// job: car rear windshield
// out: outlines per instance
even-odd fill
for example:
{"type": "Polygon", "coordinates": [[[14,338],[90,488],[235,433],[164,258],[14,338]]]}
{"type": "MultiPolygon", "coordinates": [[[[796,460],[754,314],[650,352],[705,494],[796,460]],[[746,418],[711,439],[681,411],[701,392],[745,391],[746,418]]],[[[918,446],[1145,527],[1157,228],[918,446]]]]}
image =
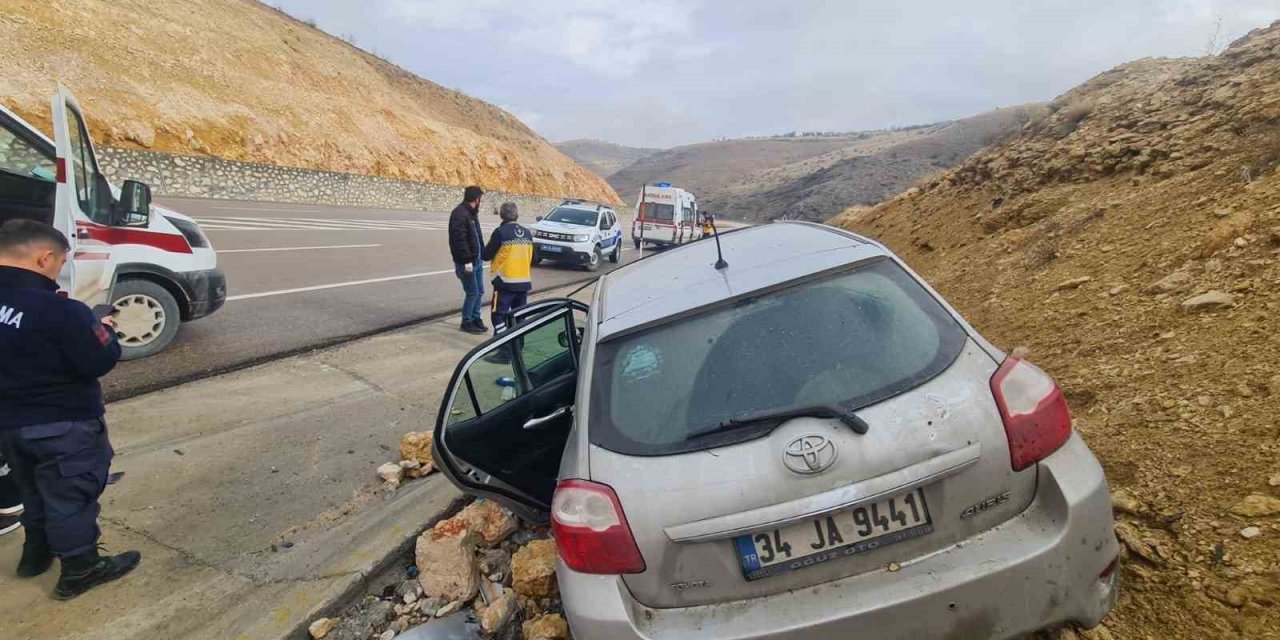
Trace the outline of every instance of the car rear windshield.
{"type": "Polygon", "coordinates": [[[723,430],[713,435],[690,436],[752,413],[822,405],[836,405],[852,410],[881,401],[921,384],[949,367],[962,350],[967,336],[951,315],[902,268],[885,258],[849,271],[768,292],[598,345],[591,395],[590,441],[609,450],[630,455],[658,455],[710,448],[762,436],[777,424],[754,424],[723,430]]]}
{"type": "Polygon", "coordinates": [[[569,208],[557,208],[550,213],[545,219],[549,221],[584,226],[595,226],[597,219],[597,212],[588,210],[569,208]]]}

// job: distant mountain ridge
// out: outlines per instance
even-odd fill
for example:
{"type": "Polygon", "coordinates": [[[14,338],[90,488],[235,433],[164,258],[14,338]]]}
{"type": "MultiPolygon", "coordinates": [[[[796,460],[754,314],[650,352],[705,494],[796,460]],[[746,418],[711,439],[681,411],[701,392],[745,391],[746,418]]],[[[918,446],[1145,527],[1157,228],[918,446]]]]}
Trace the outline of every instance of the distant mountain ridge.
{"type": "Polygon", "coordinates": [[[661,151],[660,149],[630,147],[596,139],[585,138],[555,143],[555,147],[584,167],[605,178],[645,157],[661,151]]]}
{"type": "Polygon", "coordinates": [[[876,204],[909,188],[915,182],[954,166],[983,147],[1006,138],[1022,128],[1042,106],[1030,105],[1000,109],[955,121],[888,130],[842,133],[803,134],[723,140],[681,146],[645,155],[628,166],[605,176],[625,203],[633,204],[643,185],[659,181],[669,181],[696,194],[702,208],[730,218],[752,221],[779,219],[825,220],[850,206],[876,204]]]}

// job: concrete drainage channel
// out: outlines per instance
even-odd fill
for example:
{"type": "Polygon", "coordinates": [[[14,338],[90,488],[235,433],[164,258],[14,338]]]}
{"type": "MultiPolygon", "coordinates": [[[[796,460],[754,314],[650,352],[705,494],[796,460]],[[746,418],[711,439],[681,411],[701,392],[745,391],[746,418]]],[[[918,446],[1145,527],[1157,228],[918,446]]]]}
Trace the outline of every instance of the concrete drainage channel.
{"type": "Polygon", "coordinates": [[[384,558],[366,581],[328,606],[326,617],[317,618],[294,630],[290,637],[332,640],[471,640],[479,638],[542,640],[567,640],[568,630],[555,581],[554,569],[557,557],[548,526],[530,526],[491,501],[458,499],[414,537],[384,558]]]}

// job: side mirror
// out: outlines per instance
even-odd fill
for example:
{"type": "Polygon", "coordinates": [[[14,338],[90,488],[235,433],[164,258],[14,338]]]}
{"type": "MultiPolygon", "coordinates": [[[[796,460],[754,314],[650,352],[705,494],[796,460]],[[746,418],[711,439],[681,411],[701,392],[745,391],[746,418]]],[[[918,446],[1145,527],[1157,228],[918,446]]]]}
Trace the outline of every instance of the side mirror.
{"type": "Polygon", "coordinates": [[[537,216],[535,219],[535,221],[542,221],[544,217],[545,216],[537,216]]]}
{"type": "Polygon", "coordinates": [[[566,332],[562,331],[557,335],[557,340],[560,346],[564,348],[569,348],[569,341],[566,332]]]}
{"type": "Polygon", "coordinates": [[[149,223],[151,208],[151,188],[146,184],[132,180],[126,180],[122,186],[120,199],[116,206],[116,224],[123,226],[146,227],[149,223]]]}

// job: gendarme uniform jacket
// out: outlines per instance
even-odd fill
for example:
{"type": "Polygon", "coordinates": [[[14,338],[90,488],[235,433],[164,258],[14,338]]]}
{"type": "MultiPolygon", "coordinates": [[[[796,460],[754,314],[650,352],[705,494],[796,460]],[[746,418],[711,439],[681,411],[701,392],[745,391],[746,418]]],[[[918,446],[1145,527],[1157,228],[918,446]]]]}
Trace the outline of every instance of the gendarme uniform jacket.
{"type": "Polygon", "coordinates": [[[507,291],[531,291],[531,270],[533,255],[532,233],[526,228],[514,222],[504,222],[494,230],[489,241],[483,249],[483,257],[491,262],[492,283],[497,288],[507,291]]]}
{"type": "Polygon", "coordinates": [[[0,430],[65,421],[93,420],[103,416],[104,408],[98,378],[112,370],[122,352],[114,332],[105,327],[85,304],[57,295],[58,285],[40,274],[20,268],[0,266],[0,430]]]}

